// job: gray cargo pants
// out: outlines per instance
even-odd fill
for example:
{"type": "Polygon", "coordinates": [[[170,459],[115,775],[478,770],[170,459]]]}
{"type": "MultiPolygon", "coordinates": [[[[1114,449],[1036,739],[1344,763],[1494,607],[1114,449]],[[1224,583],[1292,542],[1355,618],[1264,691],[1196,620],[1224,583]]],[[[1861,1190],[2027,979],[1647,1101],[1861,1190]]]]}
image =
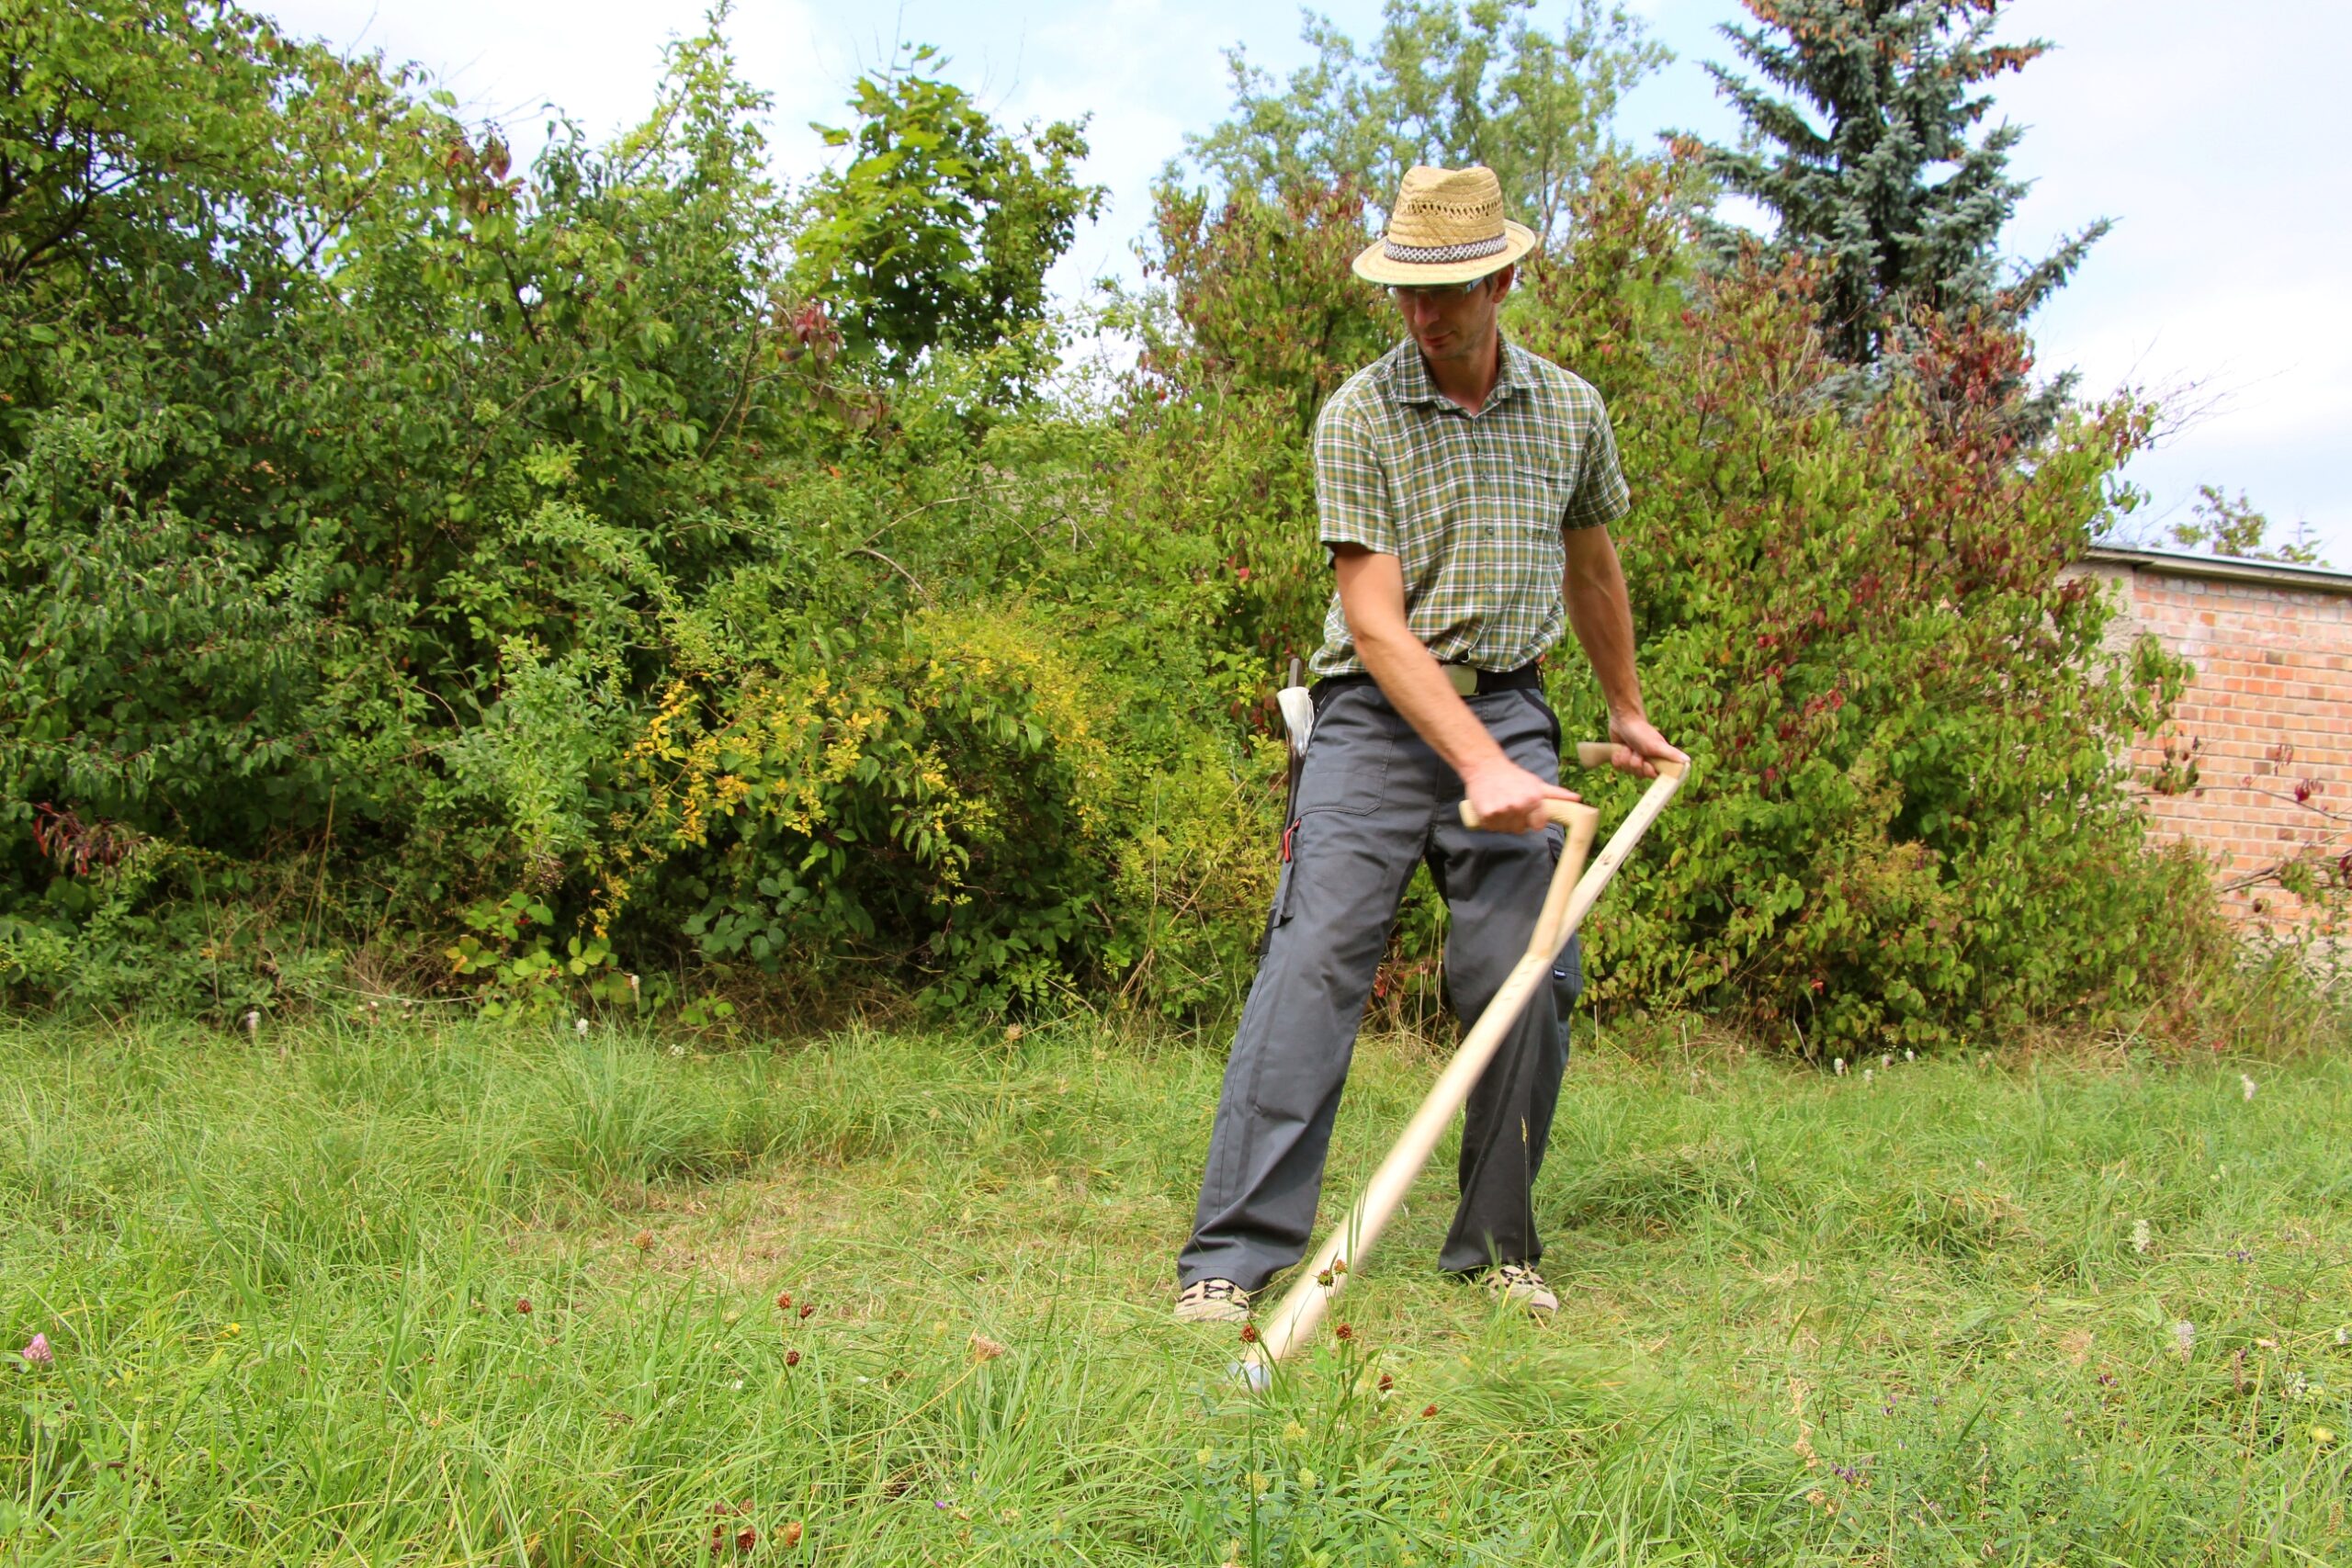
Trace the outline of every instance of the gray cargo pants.
{"type": "MultiPolygon", "coordinates": [[[[1193,1235],[1178,1256],[1180,1281],[1223,1277],[1252,1292],[1303,1256],[1311,1239],[1322,1170],[1358,1024],[1402,896],[1416,864],[1426,861],[1452,914],[1443,965],[1447,995],[1465,1028],[1475,1021],[1525,950],[1559,851],[1560,835],[1474,833],[1459,825],[1460,782],[1374,685],[1333,688],[1320,705],[1304,767],[1264,953],[1228,1059],[1193,1235]]],[[[1531,1201],[1566,1060],[1566,1006],[1579,981],[1573,942],[1549,987],[1537,990],[1468,1100],[1458,1175],[1461,1200],[1438,1262],[1453,1272],[1541,1257],[1531,1201]]],[[[1538,691],[1504,690],[1465,699],[1510,759],[1548,782],[1557,778],[1558,726],[1538,691]]]]}

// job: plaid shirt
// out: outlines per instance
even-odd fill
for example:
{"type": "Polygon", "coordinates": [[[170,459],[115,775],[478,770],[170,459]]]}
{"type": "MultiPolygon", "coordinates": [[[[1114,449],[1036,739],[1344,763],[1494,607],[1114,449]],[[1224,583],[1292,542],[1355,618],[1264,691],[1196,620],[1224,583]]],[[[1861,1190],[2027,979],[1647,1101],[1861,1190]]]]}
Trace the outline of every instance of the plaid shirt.
{"type": "MultiPolygon", "coordinates": [[[[1476,415],[1467,413],[1440,392],[1410,338],[1344,383],[1321,411],[1313,442],[1320,541],[1327,547],[1351,543],[1400,560],[1408,627],[1438,660],[1503,672],[1534,661],[1558,639],[1565,624],[1563,530],[1609,525],[1631,508],[1602,400],[1583,379],[1503,340],[1497,384],[1476,415]]],[[[1336,591],[1327,611],[1324,643],[1311,663],[1317,675],[1363,671],[1336,591]]]]}

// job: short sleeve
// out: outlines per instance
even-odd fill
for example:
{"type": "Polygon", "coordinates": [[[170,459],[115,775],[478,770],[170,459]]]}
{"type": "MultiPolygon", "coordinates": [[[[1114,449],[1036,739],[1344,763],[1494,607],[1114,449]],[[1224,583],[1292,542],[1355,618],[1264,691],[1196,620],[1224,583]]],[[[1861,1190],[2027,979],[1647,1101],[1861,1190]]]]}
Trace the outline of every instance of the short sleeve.
{"type": "Polygon", "coordinates": [[[1613,524],[1631,510],[1631,491],[1623,475],[1618,452],[1605,407],[1593,396],[1583,433],[1583,461],[1577,488],[1563,512],[1562,529],[1576,530],[1613,524]]]}
{"type": "Polygon", "coordinates": [[[1352,543],[1378,554],[1396,555],[1398,547],[1387,481],[1367,423],[1350,400],[1342,395],[1329,401],[1317,421],[1313,446],[1313,465],[1319,522],[1318,539],[1326,547],[1352,543]]]}

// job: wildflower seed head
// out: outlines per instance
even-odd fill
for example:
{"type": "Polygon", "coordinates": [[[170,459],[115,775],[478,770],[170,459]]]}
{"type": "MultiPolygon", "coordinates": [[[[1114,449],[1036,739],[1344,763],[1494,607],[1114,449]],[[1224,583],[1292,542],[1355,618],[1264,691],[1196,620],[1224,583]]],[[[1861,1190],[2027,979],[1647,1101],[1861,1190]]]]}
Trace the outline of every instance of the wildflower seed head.
{"type": "Polygon", "coordinates": [[[523,1315],[529,1315],[533,1311],[533,1305],[528,1297],[517,1298],[514,1310],[517,1314],[523,1315]]]}
{"type": "Polygon", "coordinates": [[[1239,1336],[1241,1342],[1248,1344],[1255,1343],[1259,1337],[1254,1324],[1246,1323],[1240,1327],[1239,1336]]]}
{"type": "Polygon", "coordinates": [[[1426,1405],[1421,1414],[1424,1418],[1434,1417],[1438,1412],[1438,1406],[1433,1403],[1426,1405]]]}
{"type": "Polygon", "coordinates": [[[2152,1227],[2149,1221],[2144,1218],[2134,1220],[2132,1235],[2132,1246],[2135,1254],[2145,1255],[2150,1251],[2152,1245],[2152,1227]]]}
{"type": "Polygon", "coordinates": [[[1335,1338],[1342,1343],[1352,1339],[1354,1332],[1351,1324],[1342,1323],[1335,1329],[1335,1338]]]}
{"type": "Polygon", "coordinates": [[[2174,1326],[2174,1336],[2177,1352],[2185,1359],[2188,1358],[2194,1348],[2196,1331],[2193,1322],[2180,1319],[2174,1326]]]}
{"type": "Polygon", "coordinates": [[[780,1292],[775,1299],[775,1305],[780,1310],[786,1310],[791,1308],[793,1304],[793,1298],[788,1292],[780,1292]]]}
{"type": "Polygon", "coordinates": [[[797,1349],[787,1349],[785,1358],[785,1364],[789,1368],[797,1366],[801,1359],[801,1352],[797,1349]]]}
{"type": "Polygon", "coordinates": [[[1394,1386],[1394,1379],[1392,1374],[1385,1372],[1380,1375],[1377,1385],[1379,1391],[1383,1393],[1390,1392],[1394,1386]]]}
{"type": "Polygon", "coordinates": [[[787,1549],[797,1546],[802,1538],[804,1529],[802,1521],[795,1520],[788,1523],[779,1534],[778,1539],[780,1544],[787,1549]]]}

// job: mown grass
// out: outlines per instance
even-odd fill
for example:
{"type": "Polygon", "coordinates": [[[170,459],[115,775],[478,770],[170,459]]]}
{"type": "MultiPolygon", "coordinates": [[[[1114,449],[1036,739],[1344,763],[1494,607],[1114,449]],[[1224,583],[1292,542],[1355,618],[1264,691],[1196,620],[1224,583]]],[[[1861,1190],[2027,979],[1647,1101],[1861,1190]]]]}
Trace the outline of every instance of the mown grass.
{"type": "MultiPolygon", "coordinates": [[[[0,1371],[0,1548],[14,1562],[709,1562],[789,1563],[2334,1562],[2348,1560],[2346,1453],[2352,1445],[2352,1070],[2341,1055],[2254,1067],[2250,1100],[2236,1065],[1882,1063],[1838,1076],[1726,1058],[1578,1057],[1540,1191],[1563,1314],[1532,1326],[1430,1272],[1450,1191],[1434,1175],[1333,1314],[1348,1324],[1261,1400],[1229,1382],[1233,1335],[1167,1322],[1171,1256],[1187,1220],[1220,1065],[1213,1049],[1115,1042],[1074,1025],[1008,1041],[852,1032],[796,1048],[703,1054],[651,1036],[327,1027],[229,1041],[192,1029],[18,1027],[0,1036],[0,1333],[48,1336],[54,1364],[0,1371]]],[[[1431,1070],[1417,1046],[1376,1040],[1361,1050],[1326,1203],[1345,1201],[1431,1070]]]]}

